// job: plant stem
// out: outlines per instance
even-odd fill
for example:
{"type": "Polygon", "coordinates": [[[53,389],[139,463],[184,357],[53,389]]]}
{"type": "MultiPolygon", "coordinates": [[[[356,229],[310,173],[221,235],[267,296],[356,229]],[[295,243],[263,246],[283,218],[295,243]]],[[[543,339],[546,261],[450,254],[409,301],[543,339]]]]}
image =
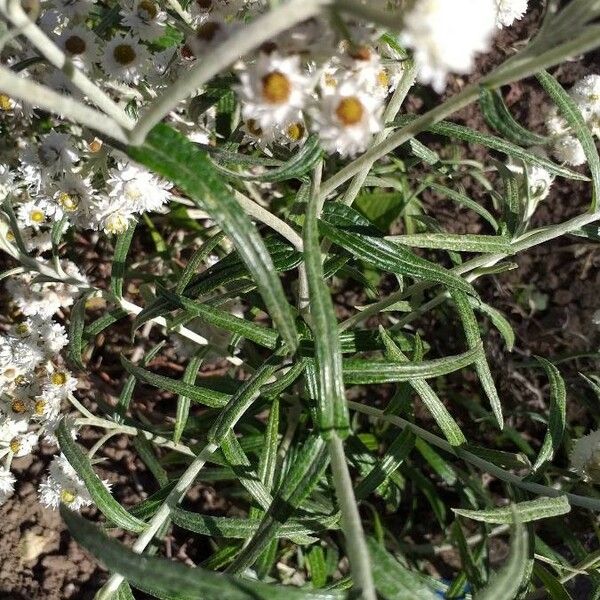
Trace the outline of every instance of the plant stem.
{"type": "MultiPolygon", "coordinates": [[[[209,443],[205,447],[188,467],[178,481],[161,506],[149,522],[147,527],[132,547],[133,552],[142,553],[162,526],[166,523],[170,516],[172,508],[176,506],[182,498],[210,457],[218,448],[217,444],[209,443]]],[[[99,592],[96,597],[96,600],[108,600],[121,584],[124,578],[119,574],[113,574],[99,592]]]]}
{"type": "Polygon", "coordinates": [[[100,132],[123,143],[127,143],[127,135],[123,128],[103,113],[87,106],[70,97],[62,95],[45,86],[23,78],[4,67],[0,67],[0,89],[9,96],[19,99],[45,110],[63,115],[70,120],[100,132]]]}
{"type": "Polygon", "coordinates": [[[356,597],[362,600],[377,600],[371,569],[369,555],[361,520],[347,463],[342,441],[335,432],[329,441],[329,448],[334,487],[336,492],[341,514],[341,524],[346,542],[346,551],[349,559],[354,587],[356,591],[356,597]]]}
{"type": "Polygon", "coordinates": [[[600,511],[600,499],[573,494],[551,487],[527,481],[501,468],[494,464],[479,457],[474,454],[459,447],[453,447],[445,440],[399,417],[386,414],[382,411],[353,401],[348,401],[349,408],[371,416],[391,423],[402,429],[409,428],[419,437],[431,444],[454,455],[485,472],[501,480],[537,495],[551,497],[566,496],[572,506],[578,506],[591,510],[600,511]]]}
{"type": "MultiPolygon", "coordinates": [[[[26,14],[18,0],[0,0],[0,10],[7,18],[40,52],[51,64],[62,71],[68,79],[121,128],[129,130],[133,129],[135,123],[119,106],[68,59],[63,52],[26,14]]],[[[108,125],[106,118],[102,117],[94,123],[83,123],[97,130],[108,125]]],[[[68,116],[60,104],[48,109],[68,116]]],[[[38,104],[38,94],[32,94],[24,100],[33,101],[38,104]]],[[[13,93],[10,87],[7,92],[13,93]]]]}

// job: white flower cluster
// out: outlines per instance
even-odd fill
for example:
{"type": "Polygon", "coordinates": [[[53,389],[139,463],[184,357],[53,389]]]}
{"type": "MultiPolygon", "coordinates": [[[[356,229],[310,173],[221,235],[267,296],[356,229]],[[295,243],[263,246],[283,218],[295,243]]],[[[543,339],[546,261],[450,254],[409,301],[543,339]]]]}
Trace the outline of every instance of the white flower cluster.
{"type": "Polygon", "coordinates": [[[570,458],[572,468],[582,477],[595,483],[600,483],[600,430],[592,432],[576,441],[572,450],[570,458]]]}
{"type": "MultiPolygon", "coordinates": [[[[51,443],[55,441],[54,432],[62,416],[61,409],[65,401],[77,386],[77,380],[63,365],[60,352],[68,343],[67,333],[62,325],[52,320],[51,316],[59,309],[72,303],[76,288],[64,284],[46,283],[33,283],[29,275],[14,276],[6,287],[14,304],[24,319],[13,325],[7,333],[0,337],[0,458],[6,462],[0,470],[0,504],[12,495],[15,479],[10,470],[11,459],[29,455],[42,438],[51,443]]],[[[66,265],[65,270],[69,269],[75,275],[75,265],[66,265]]]]}
{"type": "MultiPolygon", "coordinates": [[[[552,152],[556,159],[569,165],[576,166],[585,163],[586,157],[582,145],[574,134],[566,121],[559,113],[557,107],[555,105],[547,111],[546,126],[553,139],[552,152]]],[[[585,77],[573,86],[569,94],[577,106],[593,135],[600,139],[600,75],[593,74],[585,77]]]]}
{"type": "MultiPolygon", "coordinates": [[[[350,22],[344,24],[348,39],[341,39],[324,18],[311,18],[265,44],[257,55],[237,64],[239,79],[238,91],[245,134],[262,147],[276,143],[293,146],[303,143],[310,131],[317,132],[325,151],[351,157],[365,150],[373,134],[380,131],[384,101],[398,83],[406,55],[401,45],[413,52],[421,81],[443,91],[448,73],[467,73],[472,70],[476,53],[486,51],[497,25],[506,26],[522,16],[527,7],[527,0],[418,0],[405,9],[403,30],[397,41],[383,40],[381,30],[350,22]]],[[[183,76],[208,51],[269,7],[267,0],[193,0],[187,4],[186,29],[155,0],[125,0],[118,15],[112,18],[93,0],[47,0],[41,3],[38,23],[76,66],[133,111],[183,76]]],[[[113,233],[122,232],[139,213],[160,209],[170,199],[169,187],[144,170],[124,160],[119,153],[105,149],[99,140],[59,123],[48,123],[46,135],[21,134],[19,155],[0,169],[0,195],[11,194],[19,199],[15,210],[30,248],[48,249],[48,224],[65,216],[77,226],[113,233]]],[[[200,119],[194,118],[190,100],[169,115],[174,124],[194,140],[209,141],[215,137],[215,108],[204,111],[200,119]]],[[[23,75],[40,81],[62,93],[81,96],[66,76],[43,62],[35,61],[20,70],[23,75]]],[[[0,110],[14,130],[16,122],[29,122],[37,116],[32,107],[1,94],[0,110]]],[[[28,47],[3,51],[3,63],[20,65],[35,56],[28,47]]]]}

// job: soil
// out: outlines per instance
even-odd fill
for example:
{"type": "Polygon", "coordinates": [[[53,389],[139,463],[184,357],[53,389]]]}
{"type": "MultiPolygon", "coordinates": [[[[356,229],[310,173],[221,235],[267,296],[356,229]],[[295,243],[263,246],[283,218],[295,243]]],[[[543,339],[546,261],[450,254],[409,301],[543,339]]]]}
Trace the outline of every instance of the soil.
{"type": "MultiPolygon", "coordinates": [[[[509,408],[544,410],[545,381],[542,372],[523,368],[533,355],[567,359],[561,365],[569,393],[569,421],[587,428],[591,423],[584,401],[578,401],[587,394],[578,373],[590,370],[590,358],[572,358],[578,354],[597,350],[600,342],[600,330],[591,325],[593,313],[600,308],[600,252],[597,246],[579,238],[567,238],[538,247],[517,257],[518,269],[486,279],[477,287],[485,300],[505,313],[514,327],[517,339],[515,352],[508,356],[499,337],[492,331],[487,338],[487,351],[503,397],[509,408]],[[516,292],[521,298],[520,303],[514,300],[516,292]]],[[[0,509],[0,600],[82,600],[91,599],[106,577],[105,571],[70,538],[56,512],[44,508],[38,503],[36,490],[46,471],[53,449],[45,448],[37,457],[15,461],[15,472],[18,482],[15,496],[0,509]]],[[[135,504],[154,490],[152,478],[129,446],[126,437],[111,439],[99,456],[108,459],[111,465],[110,475],[117,498],[127,506],[135,504]]],[[[119,348],[129,348],[128,329],[112,328],[110,341],[100,336],[90,369],[89,389],[99,389],[108,401],[117,394],[122,384],[116,358],[119,348]]],[[[560,222],[585,211],[589,193],[589,185],[557,180],[551,193],[533,218],[534,226],[560,222]]],[[[542,110],[545,100],[543,92],[533,79],[506,87],[505,97],[517,119],[535,130],[542,131],[542,110]]],[[[425,207],[447,230],[457,232],[491,233],[470,213],[431,195],[424,195],[425,207]]],[[[497,37],[494,51],[480,61],[479,73],[486,72],[536,29],[540,16],[539,8],[534,7],[526,19],[497,37]]],[[[206,557],[208,550],[201,541],[178,529],[166,540],[165,555],[196,564],[206,557]]],[[[594,53],[584,59],[567,63],[552,72],[567,86],[587,73],[600,71],[600,53],[594,53]]],[[[208,486],[193,488],[188,500],[198,511],[223,513],[231,509],[216,490],[208,486]]],[[[80,264],[96,264],[90,276],[99,281],[107,281],[108,267],[102,259],[106,247],[80,237],[76,251],[87,258],[80,264]]],[[[439,100],[426,89],[409,96],[407,111],[420,112],[439,100]]],[[[487,129],[477,107],[473,105],[456,114],[456,120],[481,130],[487,129]]],[[[342,300],[349,308],[362,302],[350,288],[344,291],[342,300]]],[[[135,404],[136,408],[151,413],[161,397],[155,394],[152,401],[135,404]]],[[[472,158],[483,157],[483,151],[478,147],[462,146],[461,153],[472,158]]],[[[435,567],[441,572],[449,571],[457,558],[451,554],[435,567]]],[[[170,363],[157,365],[169,372],[183,369],[174,358],[170,363]]],[[[457,78],[450,84],[449,94],[457,91],[466,83],[457,78]]],[[[477,200],[482,198],[481,191],[474,185],[466,191],[477,200]]],[[[81,442],[90,447],[95,440],[91,431],[81,442]]],[[[465,382],[455,381],[456,393],[460,392],[465,382]]],[[[501,545],[494,554],[500,558],[506,549],[501,545]]],[[[539,443],[541,430],[529,433],[539,443]]],[[[426,328],[435,324],[423,322],[418,324],[426,328]]],[[[90,392],[88,406],[94,407],[90,392]]],[[[220,365],[210,365],[208,369],[218,369],[220,365]]],[[[425,412],[418,417],[428,418],[425,412]]]]}

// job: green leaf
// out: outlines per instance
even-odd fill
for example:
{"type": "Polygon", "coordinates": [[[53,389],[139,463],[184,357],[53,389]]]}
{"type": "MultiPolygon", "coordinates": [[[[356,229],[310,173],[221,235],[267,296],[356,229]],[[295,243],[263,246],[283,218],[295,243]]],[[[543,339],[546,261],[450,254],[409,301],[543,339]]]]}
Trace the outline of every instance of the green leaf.
{"type": "MultiPolygon", "coordinates": [[[[122,421],[124,419],[132,398],[137,379],[131,374],[127,379],[120,393],[114,413],[116,420],[122,421]]],[[[164,346],[166,342],[163,340],[148,352],[147,352],[141,362],[141,366],[146,366],[160,351],[164,346]]]]}
{"type": "Polygon", "coordinates": [[[415,445],[415,435],[408,427],[398,435],[394,440],[383,457],[378,459],[377,463],[360,483],[355,487],[355,495],[357,500],[361,500],[365,498],[379,487],[392,473],[396,471],[408,456],[415,445]]]}
{"type": "Polygon", "coordinates": [[[267,308],[283,339],[292,351],[297,347],[297,337],[292,310],[286,299],[282,285],[274,267],[272,259],[256,229],[212,167],[206,153],[200,150],[183,135],[166,125],[160,123],[150,133],[141,147],[128,147],[127,152],[132,158],[173,182],[214,219],[234,243],[240,255],[253,277],[267,308]]]}
{"type": "Polygon", "coordinates": [[[407,381],[415,378],[422,379],[433,378],[459,370],[473,363],[480,356],[482,349],[480,345],[464,353],[443,358],[415,363],[403,364],[365,359],[347,359],[343,361],[344,381],[348,384],[365,384],[388,383],[407,381]]]}
{"type": "Polygon", "coordinates": [[[469,302],[473,308],[489,318],[492,323],[502,336],[509,352],[511,352],[515,343],[515,334],[510,323],[503,314],[496,309],[480,300],[471,296],[468,297],[469,302]]]}
{"type": "Polygon", "coordinates": [[[451,295],[460,317],[469,349],[480,348],[480,354],[475,361],[475,367],[483,388],[489,400],[499,428],[502,429],[504,424],[501,402],[484,352],[478,324],[472,308],[466,295],[456,290],[452,290],[451,295]]]}
{"type": "MultiPolygon", "coordinates": [[[[248,518],[218,517],[191,512],[175,507],[172,511],[171,516],[174,523],[180,527],[201,535],[231,539],[248,539],[257,532],[262,519],[248,518]]],[[[277,538],[291,538],[312,535],[321,531],[337,528],[338,516],[334,515],[333,517],[319,517],[296,520],[291,520],[283,525],[273,534],[277,538]]]]}
{"type": "Polygon", "coordinates": [[[135,553],[119,542],[103,534],[99,529],[82,517],[61,505],[61,514],[74,539],[105,564],[108,570],[122,574],[131,585],[156,597],[167,600],[188,600],[192,598],[201,598],[205,600],[294,600],[340,600],[345,597],[342,593],[334,591],[319,591],[300,589],[290,586],[270,585],[246,579],[236,578],[200,568],[191,568],[171,560],[135,553]]]}
{"type": "Polygon", "coordinates": [[[328,439],[334,431],[344,438],[349,434],[349,418],[343,382],[341,345],[338,334],[337,321],[329,289],[325,280],[318,231],[317,212],[318,202],[318,193],[314,191],[307,206],[303,231],[304,255],[308,288],[310,312],[309,324],[313,333],[315,348],[315,365],[317,377],[317,421],[320,432],[328,439]]]}
{"type": "MultiPolygon", "coordinates": [[[[542,167],[554,175],[576,180],[588,180],[588,178],[572,170],[554,163],[548,159],[539,156],[517,145],[498,137],[483,133],[449,121],[442,121],[427,128],[429,132],[456,140],[482,145],[486,147],[524,161],[529,164],[542,167]]],[[[405,126],[417,117],[407,115],[395,120],[394,125],[405,126]]]]}
{"type": "MultiPolygon", "coordinates": [[[[175,422],[173,434],[173,440],[176,444],[180,441],[188,419],[190,404],[190,399],[184,395],[179,395],[177,399],[177,405],[175,422]]],[[[182,382],[185,384],[194,385],[200,368],[209,348],[204,348],[195,353],[190,359],[182,377],[182,382]]]]}
{"type": "Polygon", "coordinates": [[[195,275],[199,267],[208,257],[211,253],[221,242],[225,238],[225,234],[223,232],[219,232],[211,237],[198,248],[191,257],[183,270],[179,276],[175,290],[176,295],[182,294],[185,289],[195,275]]]}
{"type": "Polygon", "coordinates": [[[155,478],[160,486],[163,487],[168,484],[168,477],[167,473],[158,460],[155,454],[153,445],[150,442],[144,435],[136,435],[133,439],[133,443],[138,455],[155,478]]]}
{"type": "Polygon", "coordinates": [[[228,570],[232,572],[240,572],[252,565],[278,531],[293,514],[303,501],[313,490],[322,477],[329,461],[326,442],[321,436],[311,436],[303,444],[272,503],[264,517],[257,531],[237,557],[228,570]]]}
{"type": "MultiPolygon", "coordinates": [[[[263,173],[244,173],[227,169],[221,166],[216,162],[212,163],[215,170],[234,179],[251,180],[267,182],[276,182],[287,181],[293,179],[302,179],[317,163],[321,159],[322,153],[319,143],[318,136],[313,135],[308,138],[299,151],[294,151],[290,159],[279,167],[268,170],[263,173]]],[[[235,158],[232,162],[237,165],[239,164],[235,158]]]]}
{"type": "MultiPolygon", "coordinates": [[[[363,233],[363,229],[358,230],[357,226],[343,227],[337,224],[342,220],[330,208],[328,212],[324,211],[322,219],[319,223],[319,227],[327,238],[356,257],[377,268],[400,275],[405,275],[422,280],[440,283],[452,288],[460,289],[467,293],[476,295],[472,287],[467,281],[439,266],[415,255],[411,251],[397,243],[388,240],[363,233]]],[[[349,207],[345,207],[346,214],[349,207]]]]}
{"type": "Polygon", "coordinates": [[[61,450],[77,474],[83,481],[95,504],[102,513],[114,524],[126,530],[138,533],[142,532],[145,527],[144,523],[127,512],[112,496],[103,483],[95,473],[88,459],[73,440],[64,418],[55,432],[61,450]]]}
{"type": "Polygon", "coordinates": [[[91,291],[81,295],[75,302],[71,311],[69,329],[69,344],[67,350],[69,359],[81,370],[85,370],[85,366],[83,362],[84,335],[85,325],[85,315],[86,303],[91,293],[91,291]]]}
{"type": "Polygon", "coordinates": [[[168,299],[171,305],[183,308],[185,312],[197,318],[206,323],[233,333],[243,338],[248,339],[259,345],[272,349],[276,347],[279,336],[275,330],[259,325],[240,317],[235,316],[224,310],[210,305],[189,299],[184,296],[174,294],[164,289],[160,289],[158,293],[168,299]]]}
{"type": "Polygon", "coordinates": [[[429,183],[428,187],[432,190],[463,206],[469,208],[484,219],[493,227],[494,231],[498,231],[498,223],[493,215],[483,207],[469,197],[450,188],[436,183],[429,183]]]}
{"type": "Polygon", "coordinates": [[[164,376],[153,373],[134,364],[124,357],[121,357],[121,363],[127,372],[136,377],[138,380],[163,390],[188,397],[193,401],[210,407],[217,408],[225,406],[230,399],[230,395],[211,389],[190,384],[164,376]]]}
{"type": "Polygon", "coordinates": [[[376,541],[372,538],[368,538],[367,541],[375,584],[377,590],[385,600],[435,600],[439,596],[426,583],[425,578],[413,572],[397,560],[376,541]]]}
{"type": "Polygon", "coordinates": [[[520,146],[530,147],[531,146],[545,146],[548,142],[548,138],[537,134],[530,131],[517,122],[512,115],[506,105],[499,91],[489,89],[482,87],[480,90],[480,106],[484,117],[488,125],[499,133],[504,138],[520,146]]]}
{"type": "Polygon", "coordinates": [[[582,145],[592,177],[593,187],[593,197],[591,205],[591,210],[595,212],[598,208],[598,202],[600,195],[600,157],[594,140],[592,134],[575,102],[556,80],[555,78],[545,71],[541,71],[537,76],[538,80],[548,94],[555,103],[582,145]]]}
{"type": "Polygon", "coordinates": [[[412,247],[449,250],[463,252],[500,253],[511,254],[511,248],[509,240],[501,236],[441,233],[425,233],[419,234],[391,236],[386,239],[412,247]]]}
{"type": "Polygon", "coordinates": [[[123,285],[126,268],[126,261],[137,223],[133,222],[126,231],[118,235],[112,260],[110,288],[115,297],[119,299],[123,297],[123,285]]]}
{"type": "Polygon", "coordinates": [[[232,431],[238,421],[244,414],[260,394],[261,387],[269,380],[275,371],[277,364],[275,360],[269,359],[258,368],[252,376],[241,385],[238,391],[234,394],[220,413],[213,424],[207,435],[208,441],[219,445],[227,434],[232,431]]]}
{"type": "MultiPolygon", "coordinates": [[[[449,443],[454,446],[459,446],[466,443],[466,439],[460,428],[456,422],[430,385],[423,378],[413,377],[408,380],[411,386],[419,396],[444,434],[449,443]]],[[[402,352],[394,342],[389,334],[380,327],[380,333],[386,348],[386,358],[404,364],[408,363],[408,359],[402,352]]]]}
{"type": "Polygon", "coordinates": [[[572,600],[571,596],[558,578],[551,573],[536,561],[533,568],[533,573],[541,582],[543,586],[543,591],[548,593],[549,598],[552,600],[572,600]]]}
{"type": "Polygon", "coordinates": [[[376,225],[379,230],[387,232],[390,226],[396,218],[400,215],[401,211],[405,204],[405,199],[402,193],[396,192],[388,193],[375,191],[374,193],[362,194],[357,197],[353,205],[365,218],[376,225]]]}
{"type": "Polygon", "coordinates": [[[502,568],[491,577],[487,585],[473,596],[475,600],[514,600],[520,588],[528,566],[529,559],[528,552],[528,535],[526,530],[520,522],[516,522],[511,540],[510,552],[508,559],[502,568]]]}
{"type": "Polygon", "coordinates": [[[545,463],[551,459],[559,448],[563,438],[566,424],[566,390],[564,381],[558,369],[550,362],[540,357],[536,357],[538,361],[543,367],[550,382],[550,397],[549,420],[548,429],[545,435],[544,441],[532,469],[537,470],[545,463]]]}
{"type": "Polygon", "coordinates": [[[324,587],[326,585],[328,576],[328,567],[323,549],[320,545],[314,545],[309,551],[306,556],[307,565],[313,587],[316,588],[324,587]]]}
{"type": "Polygon", "coordinates": [[[539,498],[531,501],[527,501],[504,507],[485,510],[452,509],[456,514],[476,521],[495,524],[508,524],[513,522],[514,510],[520,522],[525,523],[567,514],[572,509],[566,496],[551,497],[545,497],[539,498]]]}

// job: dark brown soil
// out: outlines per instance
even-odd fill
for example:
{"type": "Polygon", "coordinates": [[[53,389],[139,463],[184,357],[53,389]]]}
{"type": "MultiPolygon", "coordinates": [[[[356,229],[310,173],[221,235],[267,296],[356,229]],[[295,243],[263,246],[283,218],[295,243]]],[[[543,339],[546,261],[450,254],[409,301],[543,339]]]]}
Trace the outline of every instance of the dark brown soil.
{"type": "MultiPolygon", "coordinates": [[[[509,407],[522,403],[538,410],[545,408],[539,394],[545,384],[541,375],[520,369],[521,364],[534,355],[558,358],[598,349],[600,333],[592,324],[592,316],[600,307],[600,250],[578,237],[551,242],[517,257],[518,270],[484,280],[478,287],[484,299],[507,315],[517,333],[516,351],[508,359],[499,337],[492,332],[488,338],[488,350],[503,397],[509,407]],[[530,308],[527,301],[533,296],[546,302],[546,307],[530,308]],[[513,300],[520,294],[522,301],[513,300]]],[[[51,454],[49,449],[34,459],[22,459],[14,464],[18,482],[16,495],[0,509],[0,600],[46,600],[91,599],[106,577],[105,571],[70,538],[58,514],[39,505],[36,490],[45,473],[51,454]]],[[[151,477],[122,438],[112,440],[100,454],[110,461],[115,494],[125,505],[132,505],[154,489],[151,477]]],[[[535,226],[559,222],[585,211],[589,193],[588,185],[559,180],[533,220],[535,226]]],[[[534,79],[509,86],[504,94],[516,117],[533,129],[541,130],[544,95],[534,79]]],[[[432,196],[425,196],[425,209],[436,217],[449,231],[491,233],[471,214],[432,196]]],[[[499,35],[492,53],[481,60],[480,73],[498,63],[536,28],[541,12],[535,7],[524,22],[499,35]]],[[[91,386],[108,396],[117,394],[122,383],[112,347],[97,350],[91,369],[91,386]]],[[[190,563],[205,559],[206,549],[200,541],[177,529],[167,541],[165,554],[190,563]]],[[[600,72],[599,54],[595,53],[583,59],[567,63],[554,71],[562,83],[568,85],[589,72],[600,72]]],[[[231,509],[211,487],[194,488],[188,500],[206,511],[222,512],[231,509]]],[[[78,252],[96,256],[93,277],[106,280],[109,272],[102,260],[104,249],[81,239],[78,252]]],[[[568,390],[578,379],[577,373],[590,367],[589,359],[573,358],[563,363],[561,369],[568,379],[568,390]]],[[[456,115],[457,120],[484,131],[485,124],[475,104],[456,115]]],[[[422,111],[438,100],[424,91],[409,98],[408,110],[422,111]]],[[[583,403],[571,401],[569,405],[569,421],[589,425],[583,403]]],[[[129,348],[128,331],[124,328],[108,341],[116,348],[129,348]]],[[[485,154],[479,147],[462,147],[463,155],[478,158],[485,154]]],[[[175,361],[160,366],[173,375],[182,367],[175,361]]],[[[349,289],[344,295],[349,307],[359,303],[349,289]]],[[[153,403],[141,402],[139,407],[151,412],[159,397],[155,394],[153,403]]],[[[458,79],[451,84],[450,93],[458,91],[465,83],[458,79]]],[[[466,190],[475,198],[482,197],[477,188],[466,190]]],[[[86,439],[82,442],[89,446],[94,440],[86,439]]],[[[449,565],[455,557],[448,556],[449,565]]]]}

